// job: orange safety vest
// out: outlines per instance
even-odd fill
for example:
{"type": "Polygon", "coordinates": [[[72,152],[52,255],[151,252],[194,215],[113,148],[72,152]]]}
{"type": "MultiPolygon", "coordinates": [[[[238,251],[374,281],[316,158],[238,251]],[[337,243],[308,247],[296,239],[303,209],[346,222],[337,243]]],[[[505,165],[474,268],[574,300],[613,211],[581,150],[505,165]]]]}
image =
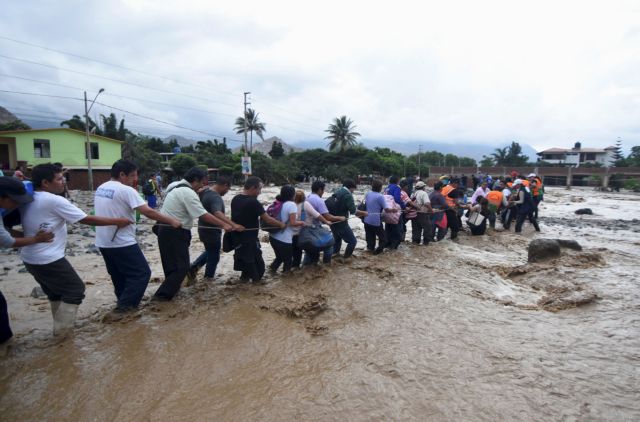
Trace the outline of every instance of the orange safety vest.
{"type": "Polygon", "coordinates": [[[454,188],[450,185],[446,185],[446,186],[442,188],[441,192],[442,194],[445,198],[446,202],[449,207],[455,207],[456,203],[455,199],[449,197],[448,194],[454,190],[454,188]]]}
{"type": "Polygon", "coordinates": [[[502,204],[503,194],[501,191],[490,191],[486,196],[486,198],[490,204],[494,205],[498,207],[502,204]]]}
{"type": "Polygon", "coordinates": [[[541,190],[543,185],[541,179],[537,177],[535,179],[536,183],[536,187],[532,187],[532,195],[536,197],[540,195],[540,190],[541,190]]]}

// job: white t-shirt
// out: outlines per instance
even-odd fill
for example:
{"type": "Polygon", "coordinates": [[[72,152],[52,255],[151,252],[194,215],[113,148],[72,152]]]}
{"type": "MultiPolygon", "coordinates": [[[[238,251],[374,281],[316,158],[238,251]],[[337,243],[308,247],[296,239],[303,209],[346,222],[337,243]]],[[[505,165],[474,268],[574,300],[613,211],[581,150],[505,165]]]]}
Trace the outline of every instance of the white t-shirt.
{"type": "Polygon", "coordinates": [[[61,196],[42,191],[36,191],[33,196],[34,200],[20,208],[22,225],[25,237],[34,236],[40,230],[52,232],[55,237],[51,243],[39,243],[23,247],[20,253],[22,260],[26,263],[36,265],[48,264],[64,257],[67,237],[67,228],[66,223],[75,223],[87,217],[87,214],[61,196]]]}
{"type": "MultiPolygon", "coordinates": [[[[135,209],[145,204],[143,200],[136,190],[129,186],[123,184],[118,181],[111,180],[99,186],[95,193],[95,215],[100,217],[121,218],[126,218],[131,221],[135,221],[135,209]]],[[[119,248],[133,245],[137,243],[135,235],[136,231],[134,223],[118,230],[116,226],[96,226],[96,246],[102,248],[119,248]],[[117,235],[113,238],[115,232],[117,235]]]]}
{"type": "Polygon", "coordinates": [[[291,214],[297,215],[298,209],[296,205],[293,201],[286,201],[282,206],[279,220],[287,224],[286,228],[271,234],[272,237],[284,243],[292,243],[293,232],[293,228],[289,224],[289,219],[291,214]]]}

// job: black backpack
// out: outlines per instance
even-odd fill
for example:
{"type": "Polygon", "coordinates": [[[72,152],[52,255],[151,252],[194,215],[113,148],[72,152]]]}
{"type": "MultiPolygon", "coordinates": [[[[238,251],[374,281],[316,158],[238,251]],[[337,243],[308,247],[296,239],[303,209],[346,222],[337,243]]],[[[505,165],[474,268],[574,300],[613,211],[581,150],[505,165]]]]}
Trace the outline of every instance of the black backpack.
{"type": "Polygon", "coordinates": [[[155,190],[154,189],[153,184],[149,181],[148,181],[143,185],[142,189],[142,193],[147,196],[154,195],[155,190]]]}
{"type": "Polygon", "coordinates": [[[338,215],[339,209],[339,201],[336,195],[334,194],[325,200],[325,204],[327,208],[329,213],[332,215],[338,215]]]}

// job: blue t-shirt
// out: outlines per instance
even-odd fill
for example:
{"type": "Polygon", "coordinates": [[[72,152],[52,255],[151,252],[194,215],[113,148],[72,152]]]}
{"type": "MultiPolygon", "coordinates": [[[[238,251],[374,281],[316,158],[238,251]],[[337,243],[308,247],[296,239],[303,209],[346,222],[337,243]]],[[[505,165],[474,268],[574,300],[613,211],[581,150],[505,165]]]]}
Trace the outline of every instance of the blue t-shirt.
{"type": "Polygon", "coordinates": [[[371,191],[366,194],[365,199],[366,210],[369,214],[364,219],[364,223],[374,226],[381,226],[381,215],[382,211],[386,208],[386,203],[384,197],[381,193],[371,191]]]}

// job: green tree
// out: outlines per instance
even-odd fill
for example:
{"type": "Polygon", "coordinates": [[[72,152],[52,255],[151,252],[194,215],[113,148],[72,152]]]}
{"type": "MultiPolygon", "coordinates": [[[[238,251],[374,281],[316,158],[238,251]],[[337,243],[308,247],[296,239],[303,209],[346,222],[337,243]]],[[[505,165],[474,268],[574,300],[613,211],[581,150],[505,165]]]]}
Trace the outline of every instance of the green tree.
{"type": "Polygon", "coordinates": [[[324,131],[330,134],[324,138],[330,141],[328,146],[330,151],[335,151],[342,152],[349,148],[354,147],[357,143],[356,138],[361,135],[357,132],[353,131],[357,126],[354,126],[352,121],[345,116],[341,116],[340,118],[335,118],[333,123],[329,125],[328,129],[324,131]]]}
{"type": "Polygon", "coordinates": [[[30,130],[31,128],[30,126],[18,119],[15,120],[10,122],[0,124],[0,131],[4,131],[25,130],[30,130]]]}
{"type": "Polygon", "coordinates": [[[635,146],[631,148],[631,152],[627,158],[627,160],[630,166],[639,167],[640,167],[640,146],[635,146]]]}
{"type": "Polygon", "coordinates": [[[483,155],[483,157],[479,164],[481,168],[482,167],[493,167],[494,165],[494,158],[491,156],[489,156],[483,155]]]}
{"type": "Polygon", "coordinates": [[[504,165],[508,165],[507,161],[509,152],[508,151],[508,147],[503,147],[505,148],[496,148],[494,153],[491,154],[492,158],[492,162],[495,162],[495,165],[501,166],[504,165]]]}
{"type": "Polygon", "coordinates": [[[624,160],[624,156],[622,150],[622,141],[620,137],[618,137],[616,141],[616,143],[612,158],[613,158],[614,161],[624,160]]]}
{"type": "Polygon", "coordinates": [[[197,164],[193,157],[189,155],[185,154],[176,154],[170,161],[170,166],[176,176],[181,177],[186,173],[186,171],[193,167],[197,164]]]}
{"type": "Polygon", "coordinates": [[[272,145],[272,147],[269,153],[269,154],[273,159],[277,159],[283,156],[285,153],[284,149],[281,142],[275,141],[274,141],[272,145]]]}
{"type": "MultiPolygon", "coordinates": [[[[71,129],[82,131],[84,132],[86,127],[84,119],[77,115],[73,115],[72,118],[61,122],[59,126],[66,126],[71,129]]],[[[90,130],[94,130],[97,135],[102,135],[102,131],[98,128],[95,122],[90,118],[88,118],[90,130]]]]}
{"type": "Polygon", "coordinates": [[[252,145],[252,136],[254,131],[259,137],[263,142],[264,140],[263,135],[266,131],[265,124],[259,121],[259,113],[256,113],[254,109],[248,108],[245,113],[243,117],[238,117],[235,122],[235,129],[237,134],[244,134],[247,130],[250,134],[250,139],[249,152],[252,153],[253,152],[252,145]]]}

